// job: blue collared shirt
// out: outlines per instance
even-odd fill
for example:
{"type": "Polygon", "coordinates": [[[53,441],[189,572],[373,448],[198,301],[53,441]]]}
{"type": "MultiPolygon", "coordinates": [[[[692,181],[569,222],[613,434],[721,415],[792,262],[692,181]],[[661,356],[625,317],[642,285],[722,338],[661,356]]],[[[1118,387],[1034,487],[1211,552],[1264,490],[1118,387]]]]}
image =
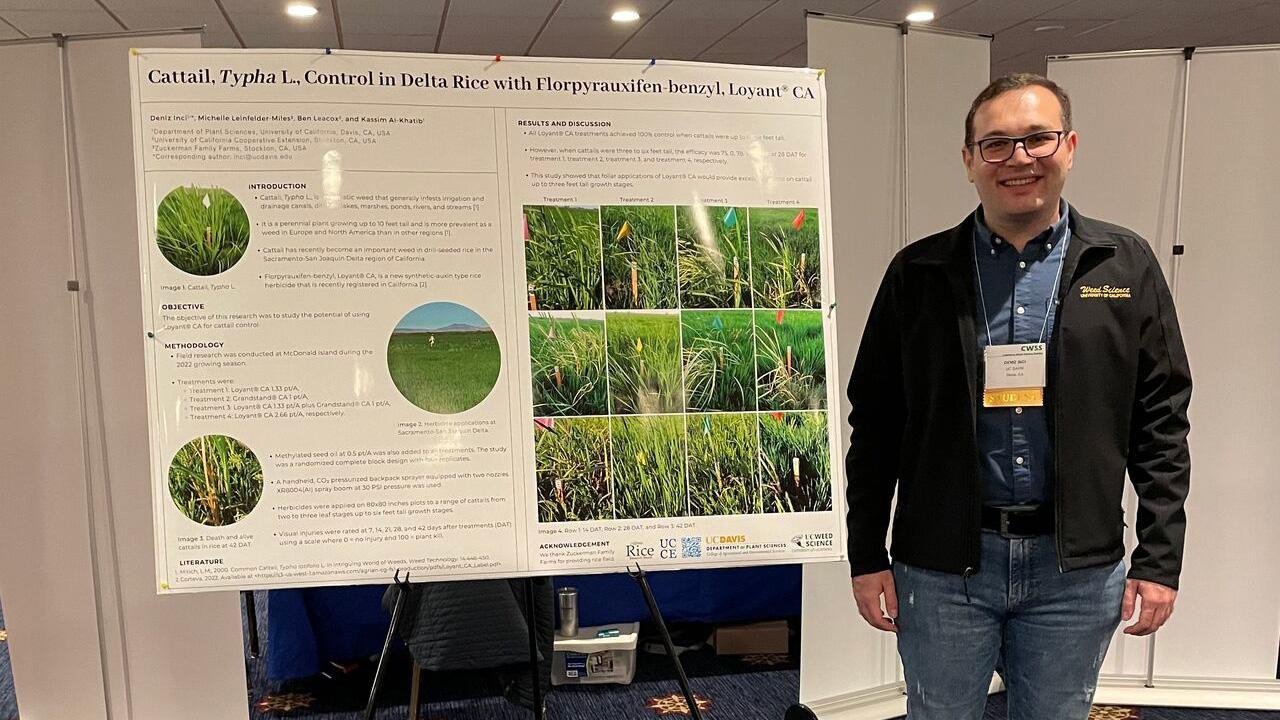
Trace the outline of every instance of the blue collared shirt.
{"type": "MultiPolygon", "coordinates": [[[[980,209],[975,223],[974,246],[977,267],[978,297],[977,351],[980,359],[987,344],[1048,343],[1053,333],[1056,306],[1055,289],[1070,237],[1067,202],[1062,200],[1059,221],[1028,242],[1021,253],[987,228],[980,209]]],[[[1042,503],[1050,498],[1047,471],[1052,459],[1052,447],[1044,407],[988,408],[978,407],[977,435],[984,504],[999,505],[1042,503]]]]}

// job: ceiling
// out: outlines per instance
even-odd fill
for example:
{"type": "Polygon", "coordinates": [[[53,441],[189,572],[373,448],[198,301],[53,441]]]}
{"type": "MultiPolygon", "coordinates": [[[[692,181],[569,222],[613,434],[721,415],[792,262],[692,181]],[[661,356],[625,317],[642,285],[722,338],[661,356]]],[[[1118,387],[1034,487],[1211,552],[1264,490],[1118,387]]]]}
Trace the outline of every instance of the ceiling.
{"type": "Polygon", "coordinates": [[[304,21],[284,15],[285,0],[0,0],[0,39],[205,25],[207,47],[323,47],[371,50],[581,57],[654,58],[797,66],[806,65],[805,9],[900,22],[913,9],[932,9],[936,15],[934,26],[991,34],[993,74],[1015,71],[1044,71],[1046,55],[1142,48],[1280,43],[1280,0],[313,0],[321,13],[304,21]],[[631,24],[613,23],[608,16],[617,7],[635,8],[642,18],[631,24]]]}

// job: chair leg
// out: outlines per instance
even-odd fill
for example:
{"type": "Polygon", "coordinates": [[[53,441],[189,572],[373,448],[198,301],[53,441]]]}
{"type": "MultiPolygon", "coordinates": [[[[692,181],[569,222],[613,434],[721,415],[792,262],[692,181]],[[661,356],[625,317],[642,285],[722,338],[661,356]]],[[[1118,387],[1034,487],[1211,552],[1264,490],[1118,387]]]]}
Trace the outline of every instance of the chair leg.
{"type": "Polygon", "coordinates": [[[418,720],[419,714],[420,692],[421,674],[422,670],[419,664],[415,661],[412,666],[412,671],[408,715],[408,720],[418,720]]]}

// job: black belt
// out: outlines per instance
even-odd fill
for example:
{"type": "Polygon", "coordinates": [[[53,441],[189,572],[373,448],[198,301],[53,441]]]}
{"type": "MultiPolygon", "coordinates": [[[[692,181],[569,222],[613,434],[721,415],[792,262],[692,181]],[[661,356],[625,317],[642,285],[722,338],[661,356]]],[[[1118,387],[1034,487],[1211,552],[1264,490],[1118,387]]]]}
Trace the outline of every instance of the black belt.
{"type": "Polygon", "coordinates": [[[1025,538],[1051,534],[1054,532],[1054,514],[1050,505],[1017,505],[1003,507],[983,506],[981,510],[981,525],[983,529],[995,531],[1005,538],[1025,538]]]}

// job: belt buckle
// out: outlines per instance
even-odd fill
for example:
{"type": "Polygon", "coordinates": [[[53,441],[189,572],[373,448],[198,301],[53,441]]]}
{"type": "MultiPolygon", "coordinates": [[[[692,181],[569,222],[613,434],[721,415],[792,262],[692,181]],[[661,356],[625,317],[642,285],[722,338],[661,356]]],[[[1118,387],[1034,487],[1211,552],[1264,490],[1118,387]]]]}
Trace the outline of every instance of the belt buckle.
{"type": "Polygon", "coordinates": [[[1036,537],[1034,534],[1026,534],[1014,533],[1010,531],[1010,514],[1017,512],[1035,511],[1036,506],[1028,505],[1019,505],[998,508],[1000,514],[999,527],[1000,525],[999,533],[1002,538],[1007,539],[1024,539],[1036,537]]]}

